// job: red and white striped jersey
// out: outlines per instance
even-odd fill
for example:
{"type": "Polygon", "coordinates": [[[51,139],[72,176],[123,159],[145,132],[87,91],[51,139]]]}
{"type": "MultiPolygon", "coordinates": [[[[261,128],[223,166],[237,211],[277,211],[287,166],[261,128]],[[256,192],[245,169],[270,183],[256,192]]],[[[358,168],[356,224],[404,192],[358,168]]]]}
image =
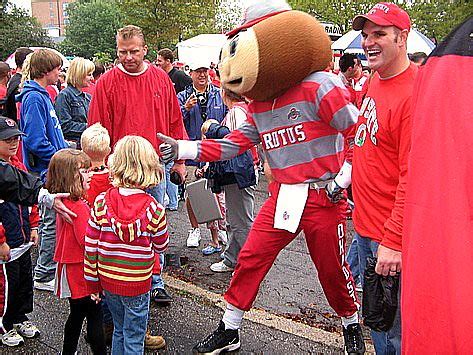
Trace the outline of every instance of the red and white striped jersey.
{"type": "Polygon", "coordinates": [[[222,140],[206,140],[199,142],[197,160],[204,161],[212,161],[227,160],[244,152],[252,146],[261,142],[274,178],[279,183],[292,184],[323,181],[334,178],[340,170],[344,159],[351,163],[355,123],[358,115],[358,110],[350,101],[350,95],[339,78],[326,72],[314,72],[302,82],[272,101],[258,102],[254,101],[249,104],[248,117],[245,123],[222,140]]]}

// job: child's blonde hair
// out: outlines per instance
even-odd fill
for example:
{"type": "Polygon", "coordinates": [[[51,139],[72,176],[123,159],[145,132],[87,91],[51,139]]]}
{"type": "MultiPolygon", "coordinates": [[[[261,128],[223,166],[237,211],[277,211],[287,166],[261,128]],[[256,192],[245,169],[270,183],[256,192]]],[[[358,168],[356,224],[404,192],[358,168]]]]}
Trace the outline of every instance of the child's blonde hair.
{"type": "Polygon", "coordinates": [[[112,185],[116,187],[121,187],[146,188],[156,186],[163,178],[163,170],[156,152],[151,143],[145,138],[138,136],[125,136],[116,143],[113,154],[109,160],[109,168],[112,179],[112,185]]]}
{"type": "Polygon", "coordinates": [[[219,124],[221,123],[214,119],[208,119],[202,124],[201,129],[202,135],[205,135],[209,129],[212,124],[217,123],[215,124],[219,124]]]}
{"type": "Polygon", "coordinates": [[[82,176],[79,172],[79,169],[86,169],[90,168],[91,164],[90,158],[82,151],[73,149],[62,149],[55,153],[51,159],[49,164],[45,186],[50,193],[70,193],[70,199],[77,200],[84,196],[85,192],[83,186],[83,180],[82,176]]]}
{"type": "Polygon", "coordinates": [[[93,160],[103,160],[110,152],[110,137],[107,129],[99,123],[96,123],[89,127],[82,133],[80,142],[82,150],[93,160]]]}

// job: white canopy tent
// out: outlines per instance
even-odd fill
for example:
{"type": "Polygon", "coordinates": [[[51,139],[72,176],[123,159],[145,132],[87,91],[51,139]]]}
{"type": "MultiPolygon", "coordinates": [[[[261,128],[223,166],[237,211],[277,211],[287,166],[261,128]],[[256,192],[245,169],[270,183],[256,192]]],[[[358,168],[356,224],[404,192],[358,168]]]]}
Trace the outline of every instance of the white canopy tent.
{"type": "MultiPolygon", "coordinates": [[[[362,41],[361,31],[357,31],[351,30],[336,41],[332,43],[331,50],[339,50],[345,53],[364,53],[364,52],[361,46],[361,39],[362,41]]],[[[428,55],[435,47],[434,43],[428,39],[425,35],[414,29],[412,29],[409,34],[407,41],[407,49],[408,53],[422,52],[428,55]]]]}
{"type": "Polygon", "coordinates": [[[185,64],[200,63],[206,63],[210,64],[211,62],[218,63],[221,49],[228,38],[223,34],[202,34],[181,42],[177,43],[178,58],[180,62],[184,62],[185,64]]]}
{"type": "MultiPolygon", "coordinates": [[[[39,49],[48,49],[54,52],[59,55],[62,59],[63,63],[62,68],[68,68],[70,64],[69,60],[61,53],[55,49],[43,47],[29,47],[31,50],[35,51],[39,49]]],[[[11,69],[16,69],[15,57],[15,53],[12,53],[7,59],[5,62],[8,64],[11,69]]]]}

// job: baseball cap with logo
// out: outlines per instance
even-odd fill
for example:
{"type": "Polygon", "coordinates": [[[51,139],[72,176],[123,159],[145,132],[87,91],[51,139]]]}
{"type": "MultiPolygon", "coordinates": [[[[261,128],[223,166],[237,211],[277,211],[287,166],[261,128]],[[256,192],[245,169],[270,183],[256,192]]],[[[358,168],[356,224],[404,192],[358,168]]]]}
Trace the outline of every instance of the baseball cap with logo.
{"type": "Polygon", "coordinates": [[[15,136],[25,135],[18,129],[18,127],[15,121],[11,119],[6,117],[0,116],[0,140],[4,140],[15,136]]]}
{"type": "Polygon", "coordinates": [[[381,2],[373,6],[373,7],[368,13],[364,15],[360,15],[356,16],[353,20],[352,26],[354,30],[362,30],[366,20],[368,20],[380,26],[394,26],[402,30],[410,30],[411,26],[410,18],[406,11],[405,11],[395,4],[387,2],[381,2]]]}

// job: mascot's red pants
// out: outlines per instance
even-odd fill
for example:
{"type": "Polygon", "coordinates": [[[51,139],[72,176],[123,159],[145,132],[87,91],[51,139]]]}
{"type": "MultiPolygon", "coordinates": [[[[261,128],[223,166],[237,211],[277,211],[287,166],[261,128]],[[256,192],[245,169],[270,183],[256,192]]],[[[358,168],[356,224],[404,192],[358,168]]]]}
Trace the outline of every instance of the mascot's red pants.
{"type": "Polygon", "coordinates": [[[279,184],[274,182],[269,185],[271,196],[262,207],[252,226],[247,240],[240,252],[235,272],[225,296],[226,301],[238,308],[246,311],[250,309],[256,297],[260,284],[272,265],[279,252],[287,245],[303,230],[311,257],[317,269],[320,282],[329,303],[339,316],[344,317],[353,315],[360,307],[356,295],[354,281],[345,258],[345,203],[332,204],[328,199],[324,190],[310,189],[305,208],[297,232],[293,233],[273,227],[279,184]]]}

